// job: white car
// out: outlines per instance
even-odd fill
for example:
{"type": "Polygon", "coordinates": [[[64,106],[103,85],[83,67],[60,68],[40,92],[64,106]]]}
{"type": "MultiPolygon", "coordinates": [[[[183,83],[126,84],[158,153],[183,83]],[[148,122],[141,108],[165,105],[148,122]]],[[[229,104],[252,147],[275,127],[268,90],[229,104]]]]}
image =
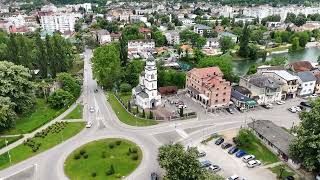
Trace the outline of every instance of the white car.
{"type": "Polygon", "coordinates": [[[90,107],[89,110],[92,114],[94,111],[95,111],[93,107],[90,107]]]}
{"type": "Polygon", "coordinates": [[[288,109],[290,112],[295,113],[297,112],[297,108],[294,106],[288,109]]]}
{"type": "Polygon", "coordinates": [[[247,163],[247,167],[252,168],[253,168],[257,166],[261,165],[261,161],[257,160],[252,160],[247,163]]]}
{"type": "Polygon", "coordinates": [[[217,165],[212,165],[208,167],[208,170],[215,173],[221,170],[221,168],[217,165]]]}
{"type": "Polygon", "coordinates": [[[226,180],[240,180],[239,176],[235,174],[236,175],[233,175],[227,178],[226,180]]]}
{"type": "Polygon", "coordinates": [[[285,101],[278,101],[277,103],[278,105],[282,105],[285,104],[285,101]]]}
{"type": "Polygon", "coordinates": [[[92,124],[91,120],[90,122],[89,120],[86,124],[86,128],[91,128],[92,124]]]}
{"type": "Polygon", "coordinates": [[[246,155],[242,158],[243,162],[247,163],[248,161],[256,159],[255,158],[255,156],[253,155],[246,155]]]}

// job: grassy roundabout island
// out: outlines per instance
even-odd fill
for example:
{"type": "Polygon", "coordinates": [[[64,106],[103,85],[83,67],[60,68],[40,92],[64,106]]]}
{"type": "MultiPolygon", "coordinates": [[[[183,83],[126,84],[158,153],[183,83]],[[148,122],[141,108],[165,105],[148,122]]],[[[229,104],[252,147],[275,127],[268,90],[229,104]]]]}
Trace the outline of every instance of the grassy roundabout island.
{"type": "Polygon", "coordinates": [[[85,179],[95,179],[108,180],[119,179],[124,176],[127,176],[137,168],[140,163],[142,158],[142,154],[141,150],[137,145],[132,142],[123,139],[119,139],[109,138],[95,141],[88,143],[77,149],[69,155],[65,163],[65,172],[68,177],[72,180],[85,179]]]}

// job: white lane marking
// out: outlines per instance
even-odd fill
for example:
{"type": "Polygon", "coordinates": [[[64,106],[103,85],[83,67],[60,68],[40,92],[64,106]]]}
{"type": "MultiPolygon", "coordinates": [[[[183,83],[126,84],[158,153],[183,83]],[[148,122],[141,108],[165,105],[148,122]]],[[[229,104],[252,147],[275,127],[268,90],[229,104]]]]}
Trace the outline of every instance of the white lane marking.
{"type": "Polygon", "coordinates": [[[188,134],[182,129],[177,128],[176,131],[178,134],[184,138],[187,138],[188,136],[188,134]]]}

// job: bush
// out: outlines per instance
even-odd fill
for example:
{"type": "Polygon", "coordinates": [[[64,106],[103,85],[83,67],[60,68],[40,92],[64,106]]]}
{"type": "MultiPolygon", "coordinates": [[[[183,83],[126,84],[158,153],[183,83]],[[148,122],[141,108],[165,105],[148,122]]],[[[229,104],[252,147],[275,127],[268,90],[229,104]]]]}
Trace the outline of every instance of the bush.
{"type": "Polygon", "coordinates": [[[139,158],[138,154],[133,154],[135,155],[132,155],[131,159],[134,160],[138,160],[139,158]]]}
{"type": "Polygon", "coordinates": [[[88,154],[84,154],[83,156],[85,160],[86,159],[88,158],[88,154]]]}
{"type": "Polygon", "coordinates": [[[118,146],[120,145],[122,141],[118,140],[116,142],[117,147],[118,146]]]}
{"type": "Polygon", "coordinates": [[[109,143],[109,148],[112,149],[116,146],[115,145],[112,141],[112,143],[109,143]]]}
{"type": "Polygon", "coordinates": [[[137,153],[138,151],[136,147],[135,147],[131,149],[131,153],[137,153]]]}
{"type": "Polygon", "coordinates": [[[91,175],[92,177],[96,177],[97,175],[97,173],[96,172],[92,172],[91,175]]]}
{"type": "Polygon", "coordinates": [[[101,155],[101,156],[103,159],[106,158],[105,151],[103,151],[101,155]]]}
{"type": "Polygon", "coordinates": [[[132,88],[130,84],[126,83],[121,83],[120,86],[120,92],[130,92],[132,88]]]}
{"type": "Polygon", "coordinates": [[[109,169],[106,171],[106,175],[109,176],[114,174],[115,172],[113,165],[111,165],[109,169]]]}
{"type": "Polygon", "coordinates": [[[79,154],[75,154],[74,157],[75,160],[77,160],[81,158],[81,155],[79,154]]]}
{"type": "Polygon", "coordinates": [[[241,129],[238,134],[236,138],[234,140],[237,144],[239,146],[248,146],[249,144],[252,140],[252,138],[253,138],[251,133],[250,130],[246,129],[241,129]]]}
{"type": "Polygon", "coordinates": [[[82,155],[86,154],[86,151],[83,149],[80,150],[80,155],[82,155]]]}

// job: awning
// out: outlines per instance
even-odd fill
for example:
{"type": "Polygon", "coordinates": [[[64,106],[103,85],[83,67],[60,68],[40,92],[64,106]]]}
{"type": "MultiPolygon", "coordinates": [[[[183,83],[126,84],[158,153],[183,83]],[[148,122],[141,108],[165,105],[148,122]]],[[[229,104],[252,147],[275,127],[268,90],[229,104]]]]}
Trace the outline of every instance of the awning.
{"type": "Polygon", "coordinates": [[[203,94],[199,94],[200,97],[205,100],[209,100],[209,98],[203,94]]]}
{"type": "Polygon", "coordinates": [[[254,106],[258,103],[256,101],[252,100],[244,102],[249,106],[254,106]]]}

